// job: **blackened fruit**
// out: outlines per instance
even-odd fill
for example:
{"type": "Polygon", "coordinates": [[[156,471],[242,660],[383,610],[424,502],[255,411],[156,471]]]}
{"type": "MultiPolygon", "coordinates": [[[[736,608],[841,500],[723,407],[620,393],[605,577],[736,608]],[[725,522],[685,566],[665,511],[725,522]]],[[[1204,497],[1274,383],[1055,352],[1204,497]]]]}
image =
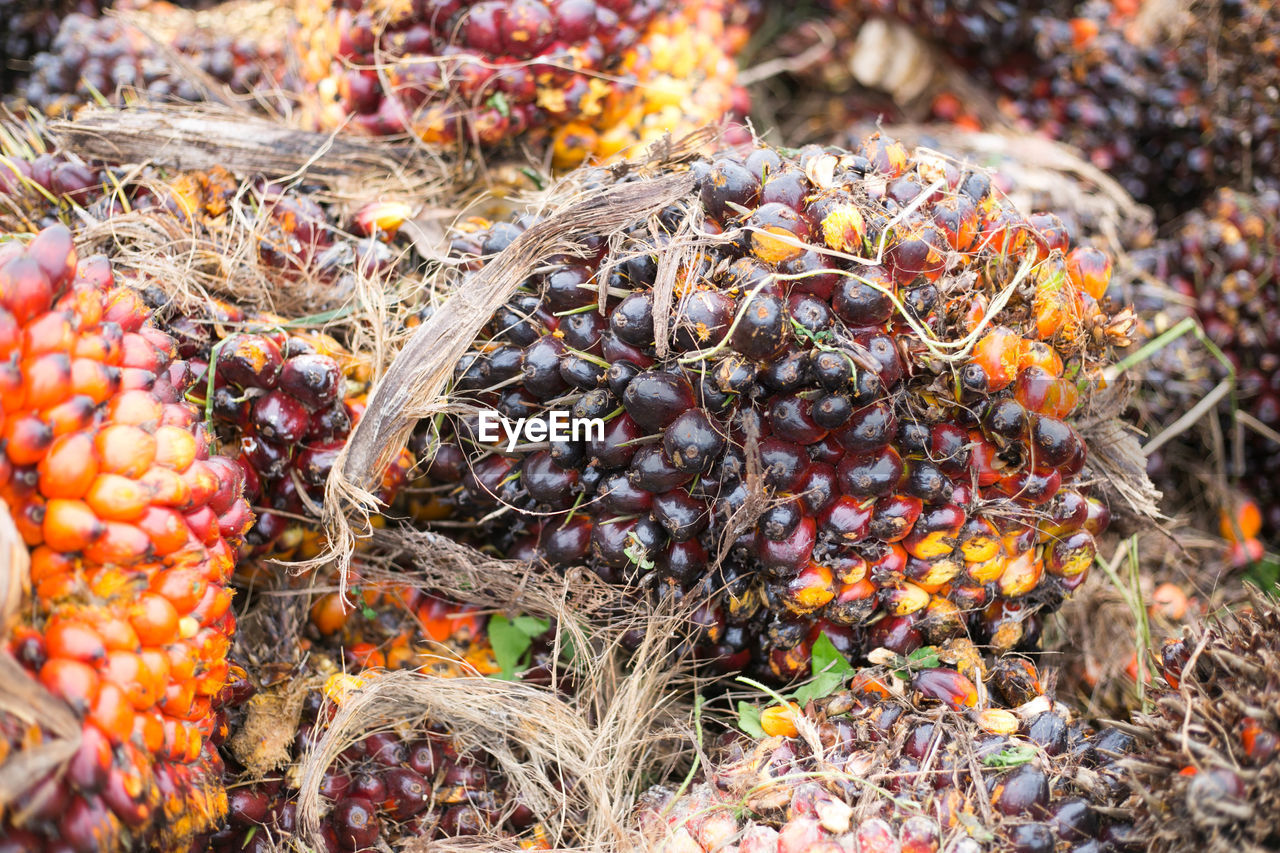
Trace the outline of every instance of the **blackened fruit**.
{"type": "Polygon", "coordinates": [[[330,406],[338,399],[341,382],[341,373],[337,364],[331,357],[315,354],[304,354],[287,359],[284,363],[278,381],[279,390],[302,403],[312,413],[330,406]]]}
{"type": "Polygon", "coordinates": [[[614,334],[625,343],[639,347],[653,346],[654,342],[653,298],[651,292],[632,293],[620,302],[610,315],[610,327],[614,334]]]}
{"type": "Polygon", "coordinates": [[[645,371],[632,379],[627,386],[622,399],[628,413],[637,424],[649,431],[658,431],[669,425],[681,414],[695,405],[693,389],[688,379],[681,375],[656,371],[645,371]]]}
{"type": "Polygon", "coordinates": [[[848,325],[858,327],[879,325],[888,320],[894,310],[890,294],[894,293],[893,281],[885,270],[879,267],[863,267],[842,278],[833,290],[832,307],[836,315],[848,325]]]}
{"type": "Polygon", "coordinates": [[[697,473],[708,471],[725,449],[725,438],[701,409],[690,409],[675,419],[666,430],[663,437],[663,450],[674,467],[684,472],[697,473]]]}
{"type": "Polygon", "coordinates": [[[654,493],[667,491],[689,482],[694,474],[675,466],[667,456],[664,448],[658,445],[646,445],[638,450],[632,460],[628,476],[637,487],[654,493]]]}
{"type": "Polygon", "coordinates": [[[761,360],[774,356],[785,343],[788,333],[785,307],[779,298],[770,293],[745,294],[738,308],[738,324],[730,338],[733,349],[750,359],[761,360]]]}
{"type": "Polygon", "coordinates": [[[565,353],[565,346],[561,340],[551,335],[546,335],[529,345],[525,350],[523,364],[523,384],[526,389],[540,399],[547,400],[562,393],[568,388],[560,372],[560,362],[565,353]]]}

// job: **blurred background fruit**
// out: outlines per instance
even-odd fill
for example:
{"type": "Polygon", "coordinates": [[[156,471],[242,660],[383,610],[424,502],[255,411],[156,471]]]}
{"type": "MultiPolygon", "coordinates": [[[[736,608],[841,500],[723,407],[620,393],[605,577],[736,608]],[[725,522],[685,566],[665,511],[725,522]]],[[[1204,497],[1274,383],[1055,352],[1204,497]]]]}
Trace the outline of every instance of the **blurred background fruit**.
{"type": "Polygon", "coordinates": [[[1280,844],[1280,829],[1260,812],[1268,808],[1280,776],[1280,717],[1276,715],[1280,648],[1280,615],[1275,600],[1255,594],[1251,606],[1221,619],[1210,626],[1166,643],[1161,651],[1163,683],[1156,692],[1151,712],[1135,716],[1133,732],[1140,740],[1138,755],[1132,760],[1131,799],[1139,832],[1152,840],[1148,850],[1169,851],[1198,846],[1208,850],[1265,850],[1280,844]]]}
{"type": "Polygon", "coordinates": [[[569,168],[583,161],[639,152],[667,132],[676,138],[745,111],[744,95],[733,86],[737,70],[734,54],[741,49],[757,11],[755,5],[706,0],[690,3],[572,0],[493,0],[473,5],[433,0],[417,4],[299,3],[298,51],[314,94],[315,122],[324,130],[346,126],[377,135],[411,133],[429,144],[514,144],[551,150],[556,167],[569,168]]]}

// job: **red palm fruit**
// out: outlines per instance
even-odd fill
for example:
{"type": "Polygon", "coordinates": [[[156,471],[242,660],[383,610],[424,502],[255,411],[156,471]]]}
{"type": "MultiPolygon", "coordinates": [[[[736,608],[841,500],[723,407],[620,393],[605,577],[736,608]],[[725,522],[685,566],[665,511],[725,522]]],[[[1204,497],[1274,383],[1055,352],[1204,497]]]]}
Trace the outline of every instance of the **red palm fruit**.
{"type": "Polygon", "coordinates": [[[477,143],[489,147],[526,136],[547,142],[557,168],[570,168],[589,158],[608,159],[656,139],[664,129],[683,135],[684,129],[715,123],[744,106],[744,95],[735,87],[737,51],[743,48],[755,11],[712,0],[691,4],[561,3],[544,0],[497,0],[468,7],[440,0],[418,5],[390,26],[367,7],[323,4],[305,9],[295,41],[309,88],[306,104],[309,116],[322,127],[348,126],[376,135],[412,132],[429,144],[477,143]]]}
{"type": "MultiPolygon", "coordinates": [[[[42,638],[43,659],[21,658],[51,692],[65,699],[84,724],[84,755],[56,785],[67,805],[63,813],[28,821],[24,828],[47,842],[177,846],[218,818],[223,793],[218,779],[209,777],[167,804],[163,822],[152,780],[158,774],[185,773],[212,760],[199,741],[189,739],[182,754],[162,750],[148,721],[167,707],[166,698],[176,692],[202,696],[194,722],[212,719],[208,697],[220,690],[233,621],[227,618],[202,639],[197,621],[179,618],[178,605],[190,610],[192,588],[177,581],[182,575],[228,594],[229,551],[217,529],[213,538],[196,536],[188,518],[206,509],[207,494],[190,495],[181,503],[187,517],[156,502],[172,497],[155,488],[176,465],[189,466],[209,449],[197,415],[169,415],[190,408],[148,391],[99,385],[100,397],[88,397],[74,423],[58,413],[82,389],[45,369],[59,359],[89,366],[77,375],[107,375],[129,364],[168,365],[174,346],[149,324],[146,307],[125,289],[105,290],[96,262],[80,264],[70,247],[70,233],[60,226],[46,230],[4,266],[11,272],[0,284],[0,301],[22,325],[22,347],[42,354],[21,362],[20,376],[28,391],[9,413],[18,417],[0,457],[31,472],[26,486],[10,478],[3,488],[5,500],[20,519],[37,509],[42,520],[25,531],[32,551],[34,597],[22,616],[27,636],[42,638]],[[59,437],[44,444],[27,438],[57,418],[59,437]],[[113,749],[107,768],[95,764],[104,738],[113,749]],[[170,665],[174,656],[191,660],[187,670],[170,665]],[[103,345],[124,330],[121,346],[103,345]]],[[[225,531],[233,540],[244,533],[243,524],[225,531]]],[[[244,511],[238,493],[226,509],[244,511]]]]}

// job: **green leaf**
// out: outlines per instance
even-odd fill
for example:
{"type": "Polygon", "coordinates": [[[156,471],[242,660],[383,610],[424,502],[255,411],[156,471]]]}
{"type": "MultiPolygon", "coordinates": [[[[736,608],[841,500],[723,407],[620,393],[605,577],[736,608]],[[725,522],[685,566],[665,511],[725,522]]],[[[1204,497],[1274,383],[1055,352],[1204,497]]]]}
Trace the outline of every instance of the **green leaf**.
{"type": "Polygon", "coordinates": [[[502,117],[507,118],[510,116],[510,108],[504,95],[500,92],[494,92],[487,101],[488,105],[497,110],[502,117]]]}
{"type": "Polygon", "coordinates": [[[816,676],[811,680],[795,690],[794,695],[795,700],[802,706],[810,701],[826,697],[837,691],[845,682],[848,674],[841,672],[825,672],[816,676]]]}
{"type": "Polygon", "coordinates": [[[527,635],[528,637],[533,638],[547,631],[550,627],[550,621],[529,616],[521,615],[523,616],[517,616],[513,623],[516,628],[527,635]]]}
{"type": "Polygon", "coordinates": [[[812,700],[819,699],[830,695],[840,688],[854,671],[853,664],[839,652],[826,634],[822,632],[811,650],[811,670],[813,677],[810,681],[798,688],[794,694],[796,701],[803,705],[812,700]]]}
{"type": "Polygon", "coordinates": [[[854,668],[848,659],[838,651],[825,632],[820,634],[811,651],[811,671],[815,675],[831,670],[850,674],[854,673],[854,668]]]}
{"type": "Polygon", "coordinates": [[[1280,581],[1280,562],[1264,558],[1260,561],[1252,563],[1245,572],[1245,579],[1259,587],[1263,592],[1273,596],[1280,595],[1280,591],[1276,588],[1280,581]]]}
{"type": "Polygon", "coordinates": [[[909,669],[927,669],[936,668],[942,665],[937,647],[933,646],[924,646],[910,653],[905,660],[909,669]]]}
{"type": "Polygon", "coordinates": [[[761,712],[758,707],[745,701],[738,701],[738,726],[745,733],[756,739],[765,738],[765,733],[760,723],[761,712]]]}
{"type": "Polygon", "coordinates": [[[501,672],[492,677],[501,680],[514,681],[516,672],[532,643],[532,638],[546,630],[550,626],[546,621],[524,616],[516,617],[514,622],[501,614],[496,614],[489,619],[489,639],[501,672]]]}
{"type": "Polygon", "coordinates": [[[1000,752],[985,757],[982,762],[985,766],[997,768],[1010,768],[1020,766],[1031,761],[1037,753],[1036,747],[1028,745],[1021,745],[1008,748],[1000,752]]]}

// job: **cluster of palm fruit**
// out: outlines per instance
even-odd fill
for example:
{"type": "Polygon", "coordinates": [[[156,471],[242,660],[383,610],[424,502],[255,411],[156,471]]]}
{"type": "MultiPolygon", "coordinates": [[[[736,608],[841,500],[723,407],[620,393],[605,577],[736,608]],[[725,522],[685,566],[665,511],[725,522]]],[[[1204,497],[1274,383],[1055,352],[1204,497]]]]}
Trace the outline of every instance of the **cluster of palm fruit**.
{"type": "Polygon", "coordinates": [[[0,0],[0,19],[5,20],[7,26],[0,34],[0,91],[7,92],[14,78],[25,70],[24,64],[34,55],[48,48],[55,36],[62,18],[73,13],[89,15],[97,14],[99,7],[97,0],[71,0],[67,2],[42,3],[31,0],[0,0]]]}
{"type": "MultiPolygon", "coordinates": [[[[545,423],[549,412],[603,421],[602,432],[524,445],[484,439],[477,416],[444,418],[419,437],[430,515],[481,518],[506,508],[478,530],[479,540],[514,558],[540,557],[556,566],[588,565],[608,582],[637,584],[657,595],[704,595],[702,652],[731,668],[748,667],[784,680],[806,669],[811,642],[820,630],[845,635],[852,647],[944,641],[969,629],[1003,650],[1035,643],[1041,616],[1085,579],[1110,512],[1090,491],[1083,439],[1067,421],[1114,343],[1123,344],[1132,321],[1101,306],[1111,267],[1102,251],[1068,248],[1060,222],[1048,214],[1025,218],[990,190],[989,179],[942,160],[910,159],[901,144],[873,135],[857,153],[758,150],[694,163],[699,192],[612,241],[602,234],[583,257],[551,257],[494,316],[455,371],[452,401],[545,423]],[[681,218],[692,215],[719,235],[678,270],[670,309],[655,294],[656,272],[681,218]],[[733,519],[750,501],[758,515],[736,528],[733,519]]],[[[474,270],[531,222],[476,224],[454,242],[474,270]]]]}
{"type": "Polygon", "coordinates": [[[734,56],[745,40],[754,5],[708,0],[682,4],[651,0],[493,0],[477,3],[442,0],[386,5],[348,1],[300,5],[298,43],[306,75],[315,92],[316,121],[324,128],[351,126],[376,135],[411,132],[429,143],[473,142],[486,145],[515,141],[536,144],[550,134],[557,167],[571,167],[590,157],[608,157],[669,132],[677,136],[719,121],[744,102],[733,86],[737,71],[734,56]]]}
{"type": "MultiPolygon", "coordinates": [[[[1170,237],[1133,256],[1138,269],[1184,298],[1210,338],[1232,364],[1239,385],[1239,406],[1269,430],[1280,430],[1280,301],[1276,284],[1280,274],[1280,193],[1273,188],[1254,195],[1223,189],[1181,220],[1170,237]]],[[[1200,344],[1185,339],[1151,361],[1145,380],[1166,391],[1149,414],[1153,431],[1167,425],[1226,373],[1222,367],[1201,355],[1198,361],[1209,361],[1219,376],[1205,375],[1198,384],[1186,381],[1200,344]]],[[[1259,503],[1265,536],[1273,542],[1280,533],[1280,492],[1275,485],[1280,472],[1280,445],[1251,431],[1244,445],[1244,469],[1231,472],[1240,476],[1239,485],[1259,503]]],[[[1175,488],[1163,455],[1153,461],[1156,479],[1175,488]]],[[[1171,320],[1179,312],[1168,310],[1171,320]]],[[[1170,310],[1177,306],[1157,305],[1170,310]]]]}
{"type": "Polygon", "coordinates": [[[1134,826],[1110,816],[1125,792],[1121,761],[1133,747],[1134,738],[1114,728],[1091,731],[1064,706],[1043,693],[1035,667],[1024,658],[1001,658],[983,685],[984,668],[969,671],[976,681],[954,668],[937,666],[904,670],[866,669],[854,674],[851,686],[801,707],[775,705],[761,712],[761,732],[754,738],[735,732],[722,737],[701,780],[679,795],[664,786],[651,789],[642,800],[637,817],[650,849],[678,853],[735,849],[743,853],[801,853],[805,851],[860,851],[866,853],[977,853],[988,850],[1034,853],[1136,850],[1134,826]]]}
{"type": "MultiPolygon", "coordinates": [[[[216,723],[214,704],[229,674],[227,655],[235,625],[229,585],[239,539],[252,522],[239,470],[231,459],[212,454],[198,410],[182,401],[188,374],[173,340],[155,326],[138,292],[117,282],[106,256],[78,259],[69,230],[55,225],[26,243],[14,239],[0,247],[0,368],[3,430],[0,434],[0,494],[30,552],[31,601],[7,639],[6,650],[82,721],[78,747],[64,769],[47,772],[4,816],[3,833],[20,848],[114,849],[142,843],[173,849],[217,820],[225,809],[220,761],[208,742],[216,723]]],[[[43,738],[39,722],[27,726],[6,720],[4,735],[26,745],[43,738]]]]}
{"type": "MultiPolygon", "coordinates": [[[[326,731],[328,720],[347,692],[376,681],[382,668],[411,668],[443,678],[494,674],[494,652],[487,639],[487,618],[467,608],[409,587],[379,589],[369,588],[357,597],[358,608],[342,608],[328,595],[313,605],[311,623],[321,637],[310,649],[306,667],[274,685],[243,682],[227,704],[226,725],[233,732],[242,728],[257,690],[295,690],[298,683],[313,683],[305,696],[286,772],[257,778],[237,761],[235,750],[224,749],[229,791],[227,821],[216,831],[198,840],[195,849],[215,851],[268,851],[299,836],[297,764],[326,731]],[[426,643],[411,656],[401,656],[401,638],[414,632],[426,643]]],[[[545,834],[531,811],[507,790],[505,779],[485,753],[458,749],[445,726],[432,723],[414,729],[379,731],[351,744],[325,771],[320,787],[325,814],[320,833],[325,853],[376,848],[381,844],[401,845],[410,840],[497,834],[517,840],[521,849],[547,849],[545,834]]],[[[531,674],[541,673],[550,647],[539,642],[530,657],[531,674]]]]}
{"type": "Polygon", "coordinates": [[[1135,731],[1142,739],[1140,755],[1130,762],[1136,822],[1143,836],[1151,838],[1150,850],[1263,851],[1280,847],[1280,827],[1271,817],[1280,780],[1280,611],[1274,602],[1258,595],[1252,606],[1166,643],[1161,653],[1165,686],[1154,694],[1154,711],[1135,717],[1135,731]]]}
{"type": "MultiPolygon", "coordinates": [[[[283,70],[282,45],[260,35],[229,34],[211,26],[196,26],[170,33],[160,42],[126,19],[72,13],[60,21],[56,37],[47,51],[35,55],[30,61],[29,73],[15,90],[21,100],[47,115],[60,115],[103,98],[118,105],[126,93],[146,100],[198,102],[206,99],[205,82],[193,78],[189,71],[170,57],[175,54],[215,84],[220,84],[241,95],[256,93],[269,97],[283,70]]],[[[153,23],[164,26],[163,15],[174,10],[163,2],[149,6],[153,23]]]]}
{"type": "MultiPolygon", "coordinates": [[[[291,329],[285,318],[260,312],[250,315],[233,306],[212,302],[204,316],[177,314],[164,324],[177,340],[179,351],[191,369],[193,386],[187,397],[209,413],[222,446],[238,449],[237,461],[245,476],[247,498],[259,509],[254,526],[245,537],[245,552],[285,558],[313,556],[320,545],[314,523],[306,521],[318,517],[328,475],[351,430],[362,413],[371,376],[369,365],[354,356],[331,335],[304,329],[291,329]]],[[[406,478],[411,459],[407,452],[384,475],[380,497],[388,503],[406,478]]]]}
{"type": "Polygon", "coordinates": [[[488,619],[475,608],[458,604],[409,585],[362,584],[356,578],[351,596],[346,598],[336,591],[325,593],[315,600],[309,610],[308,641],[341,657],[349,669],[356,672],[373,667],[392,669],[424,669],[442,674],[457,673],[459,661],[464,661],[468,670],[484,675],[501,672],[487,639],[488,619]],[[442,654],[442,649],[451,651],[453,658],[442,654]]]}
{"type": "Polygon", "coordinates": [[[31,232],[59,223],[62,210],[76,204],[84,204],[97,197],[103,190],[105,180],[102,171],[79,160],[59,153],[30,152],[0,154],[0,225],[7,233],[31,232]]]}
{"type": "MultiPolygon", "coordinates": [[[[1276,118],[1280,87],[1280,33],[1276,31],[1277,10],[1272,0],[1203,1],[1161,23],[1169,30],[1147,37],[1132,26],[1134,3],[1054,2],[1026,5],[1007,3],[944,3],[933,0],[849,0],[835,3],[836,26],[857,28],[874,16],[896,17],[960,65],[992,99],[1006,119],[1079,148],[1098,166],[1114,175],[1135,197],[1165,213],[1180,211],[1202,199],[1209,188],[1257,177],[1274,178],[1280,132],[1276,118]],[[1202,15],[1215,14],[1215,27],[1196,26],[1202,15]]],[[[968,111],[963,97],[949,91],[936,94],[934,117],[947,121],[982,122],[968,111]]]]}
{"type": "MultiPolygon", "coordinates": [[[[182,311],[169,305],[164,294],[149,288],[144,294],[160,312],[160,326],[175,338],[191,385],[185,396],[208,416],[220,446],[236,458],[244,472],[246,497],[259,509],[253,528],[245,538],[245,552],[285,558],[312,555],[319,545],[313,525],[299,522],[318,516],[328,472],[362,410],[373,371],[331,335],[298,326],[269,312],[249,312],[215,299],[198,310],[182,311]]],[[[113,170],[90,166],[56,153],[8,158],[16,176],[2,187],[35,222],[55,221],[67,211],[49,204],[49,195],[81,206],[102,222],[126,210],[162,212],[196,228],[217,245],[235,253],[242,234],[225,225],[234,214],[236,228],[247,222],[253,230],[259,267],[279,279],[306,278],[323,283],[329,298],[339,299],[354,288],[354,275],[382,275],[394,265],[396,251],[388,244],[404,214],[399,205],[375,203],[356,212],[349,233],[303,189],[285,191],[274,184],[261,186],[247,210],[240,197],[243,185],[222,168],[165,175],[144,174],[127,183],[112,179],[113,170]]],[[[387,472],[381,497],[389,500],[404,479],[410,458],[404,453],[399,466],[387,472]]]]}

